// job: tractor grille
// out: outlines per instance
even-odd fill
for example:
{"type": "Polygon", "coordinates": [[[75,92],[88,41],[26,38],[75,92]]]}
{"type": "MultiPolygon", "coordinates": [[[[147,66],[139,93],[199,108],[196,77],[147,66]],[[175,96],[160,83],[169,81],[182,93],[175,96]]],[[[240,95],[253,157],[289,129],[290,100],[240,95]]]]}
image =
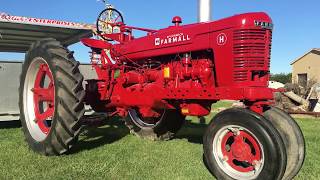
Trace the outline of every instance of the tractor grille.
{"type": "Polygon", "coordinates": [[[250,76],[250,72],[254,70],[263,70],[268,71],[270,64],[271,40],[272,36],[271,34],[271,30],[265,29],[243,29],[239,30],[235,30],[233,33],[233,38],[234,42],[233,46],[234,64],[234,73],[233,75],[234,81],[247,81],[250,76]]]}

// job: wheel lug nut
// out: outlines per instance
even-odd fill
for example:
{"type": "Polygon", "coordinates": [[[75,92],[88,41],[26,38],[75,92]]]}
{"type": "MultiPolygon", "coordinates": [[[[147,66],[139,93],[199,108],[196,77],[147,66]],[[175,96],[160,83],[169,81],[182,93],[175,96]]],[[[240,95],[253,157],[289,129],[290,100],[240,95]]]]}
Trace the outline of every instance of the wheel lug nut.
{"type": "Polygon", "coordinates": [[[257,164],[257,161],[255,159],[252,163],[253,166],[257,164]]]}
{"type": "Polygon", "coordinates": [[[261,161],[254,160],[252,163],[252,165],[253,165],[255,169],[259,169],[259,168],[261,165],[261,161]]]}
{"type": "Polygon", "coordinates": [[[224,161],[228,161],[228,156],[225,156],[221,159],[224,161]]]}
{"type": "Polygon", "coordinates": [[[262,163],[261,162],[257,160],[255,160],[251,163],[254,165],[258,165],[262,163]]]}

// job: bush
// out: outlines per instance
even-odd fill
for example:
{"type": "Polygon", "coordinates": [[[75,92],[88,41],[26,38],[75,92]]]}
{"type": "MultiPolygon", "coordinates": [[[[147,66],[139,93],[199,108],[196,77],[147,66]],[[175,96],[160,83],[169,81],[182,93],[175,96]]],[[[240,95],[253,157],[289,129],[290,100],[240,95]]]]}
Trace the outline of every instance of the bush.
{"type": "Polygon", "coordinates": [[[289,74],[284,73],[280,73],[278,74],[271,74],[270,80],[273,81],[275,81],[283,83],[284,84],[293,82],[292,81],[292,73],[287,73],[289,74]]]}

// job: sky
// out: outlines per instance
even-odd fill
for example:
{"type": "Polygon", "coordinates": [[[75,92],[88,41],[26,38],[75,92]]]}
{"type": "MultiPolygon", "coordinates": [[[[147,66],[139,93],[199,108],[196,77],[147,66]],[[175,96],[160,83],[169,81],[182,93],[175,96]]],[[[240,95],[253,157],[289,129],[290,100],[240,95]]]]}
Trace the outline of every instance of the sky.
{"type": "MultiPolygon", "coordinates": [[[[265,12],[269,14],[273,20],[274,25],[271,64],[271,73],[287,73],[291,71],[290,61],[291,62],[313,48],[320,48],[320,0],[228,0],[213,0],[212,7],[212,18],[215,20],[238,14],[249,12],[265,12]]],[[[197,22],[197,0],[110,0],[108,2],[113,5],[123,13],[124,20],[127,25],[156,29],[164,28],[171,24],[172,17],[177,15],[181,16],[183,20],[183,24],[193,23],[197,22]]],[[[0,0],[0,11],[12,15],[52,19],[88,23],[94,23],[99,13],[104,8],[104,4],[96,0],[30,0],[26,1],[18,0],[0,0]]],[[[89,63],[88,51],[90,50],[79,43],[68,47],[75,52],[75,58],[79,61],[85,63],[89,63]]],[[[0,60],[23,60],[25,54],[0,53],[0,60]]]]}

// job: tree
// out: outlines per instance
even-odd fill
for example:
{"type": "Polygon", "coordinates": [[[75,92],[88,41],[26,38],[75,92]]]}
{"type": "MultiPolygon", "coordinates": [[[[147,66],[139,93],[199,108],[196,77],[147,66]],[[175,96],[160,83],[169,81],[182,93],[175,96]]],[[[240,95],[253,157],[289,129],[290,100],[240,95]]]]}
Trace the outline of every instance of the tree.
{"type": "Polygon", "coordinates": [[[273,81],[275,81],[283,83],[284,84],[293,82],[292,81],[292,73],[286,73],[288,74],[284,73],[279,73],[277,74],[271,74],[270,80],[273,81]]]}

